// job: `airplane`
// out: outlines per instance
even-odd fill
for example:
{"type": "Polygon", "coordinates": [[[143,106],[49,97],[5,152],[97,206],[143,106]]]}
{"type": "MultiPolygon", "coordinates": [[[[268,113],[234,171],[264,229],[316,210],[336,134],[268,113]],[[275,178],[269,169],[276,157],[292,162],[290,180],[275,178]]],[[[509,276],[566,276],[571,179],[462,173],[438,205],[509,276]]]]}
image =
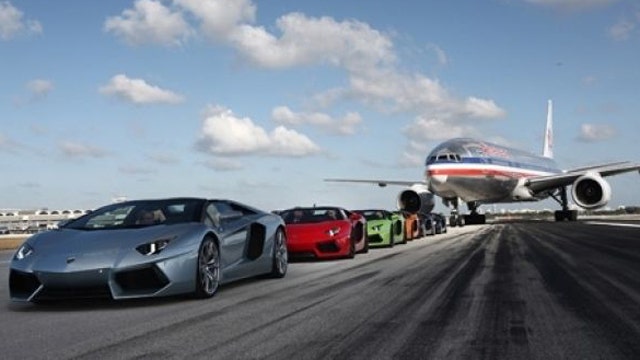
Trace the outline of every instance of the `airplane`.
{"type": "Polygon", "coordinates": [[[376,184],[382,187],[389,185],[409,186],[398,194],[397,203],[399,209],[411,213],[430,213],[435,205],[434,196],[442,198],[444,204],[451,208],[450,226],[486,223],[486,217],[477,212],[478,206],[486,204],[532,201],[538,201],[549,197],[558,202],[562,209],[554,212],[555,221],[577,221],[577,210],[570,209],[567,188],[571,185],[571,193],[574,203],[583,209],[596,209],[605,206],[611,198],[611,187],[604,177],[640,170],[640,164],[625,161],[585,167],[568,170],[561,170],[553,159],[553,104],[549,99],[542,157],[525,151],[471,138],[456,138],[445,141],[434,148],[426,158],[425,181],[419,182],[388,180],[329,179],[324,181],[335,182],[364,183],[376,184]],[[466,215],[460,215],[458,209],[460,202],[465,202],[470,212],[466,215]]]}

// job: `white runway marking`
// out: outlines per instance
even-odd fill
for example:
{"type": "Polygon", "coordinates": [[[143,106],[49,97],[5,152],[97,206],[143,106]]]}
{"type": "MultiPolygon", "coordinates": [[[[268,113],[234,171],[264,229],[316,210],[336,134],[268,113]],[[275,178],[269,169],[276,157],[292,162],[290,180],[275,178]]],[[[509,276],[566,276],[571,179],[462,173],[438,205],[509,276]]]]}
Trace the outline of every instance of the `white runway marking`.
{"type": "Polygon", "coordinates": [[[621,227],[625,227],[640,228],[640,224],[622,223],[599,222],[598,222],[596,221],[590,221],[585,223],[592,225],[604,225],[621,227]]]}

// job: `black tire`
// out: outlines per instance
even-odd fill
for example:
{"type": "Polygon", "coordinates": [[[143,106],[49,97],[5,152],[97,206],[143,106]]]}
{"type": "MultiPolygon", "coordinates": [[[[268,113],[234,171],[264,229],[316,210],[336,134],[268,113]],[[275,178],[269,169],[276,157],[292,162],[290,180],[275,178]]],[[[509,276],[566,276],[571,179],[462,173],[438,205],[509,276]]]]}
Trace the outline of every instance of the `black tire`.
{"type": "Polygon", "coordinates": [[[368,253],[369,251],[369,242],[368,233],[366,229],[361,227],[361,231],[363,234],[362,239],[363,237],[364,245],[364,246],[360,253],[368,253]]]}
{"type": "Polygon", "coordinates": [[[272,266],[271,277],[276,278],[283,278],[286,274],[288,266],[288,258],[287,243],[286,234],[281,227],[276,232],[274,236],[273,261],[272,266]]]}
{"type": "Polygon", "coordinates": [[[355,241],[352,239],[350,239],[349,251],[347,255],[347,258],[353,259],[355,256],[355,241]]]}
{"type": "Polygon", "coordinates": [[[212,237],[209,236],[204,238],[199,247],[196,270],[196,288],[194,294],[195,298],[209,298],[214,296],[220,284],[220,254],[218,245],[212,237]]]}
{"type": "Polygon", "coordinates": [[[406,235],[406,231],[404,223],[400,223],[400,228],[402,232],[402,239],[400,243],[401,244],[407,244],[408,241],[406,235]]]}
{"type": "Polygon", "coordinates": [[[392,222],[389,235],[390,242],[389,245],[390,248],[393,248],[395,244],[395,238],[394,225],[392,222]]]}

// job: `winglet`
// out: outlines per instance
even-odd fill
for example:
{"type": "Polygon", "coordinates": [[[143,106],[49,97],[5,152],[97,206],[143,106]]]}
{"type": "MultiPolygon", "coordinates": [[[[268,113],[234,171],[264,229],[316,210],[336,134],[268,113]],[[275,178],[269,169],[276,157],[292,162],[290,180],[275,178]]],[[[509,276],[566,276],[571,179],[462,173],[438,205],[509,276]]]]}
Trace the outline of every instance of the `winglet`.
{"type": "Polygon", "coordinates": [[[553,158],[553,113],[552,100],[548,100],[548,105],[547,120],[545,129],[543,151],[543,156],[549,158],[553,158]]]}

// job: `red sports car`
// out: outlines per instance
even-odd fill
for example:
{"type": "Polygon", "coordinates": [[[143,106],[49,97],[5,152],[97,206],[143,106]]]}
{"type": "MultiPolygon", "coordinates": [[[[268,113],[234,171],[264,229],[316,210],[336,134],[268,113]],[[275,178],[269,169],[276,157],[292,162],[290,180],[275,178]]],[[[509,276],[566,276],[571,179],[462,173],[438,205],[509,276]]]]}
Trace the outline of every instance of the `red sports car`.
{"type": "Polygon", "coordinates": [[[368,253],[368,242],[366,234],[366,220],[362,215],[337,207],[311,207],[307,208],[297,207],[280,212],[281,217],[285,220],[287,237],[287,249],[291,257],[334,258],[344,257],[353,258],[357,252],[368,253]]]}

